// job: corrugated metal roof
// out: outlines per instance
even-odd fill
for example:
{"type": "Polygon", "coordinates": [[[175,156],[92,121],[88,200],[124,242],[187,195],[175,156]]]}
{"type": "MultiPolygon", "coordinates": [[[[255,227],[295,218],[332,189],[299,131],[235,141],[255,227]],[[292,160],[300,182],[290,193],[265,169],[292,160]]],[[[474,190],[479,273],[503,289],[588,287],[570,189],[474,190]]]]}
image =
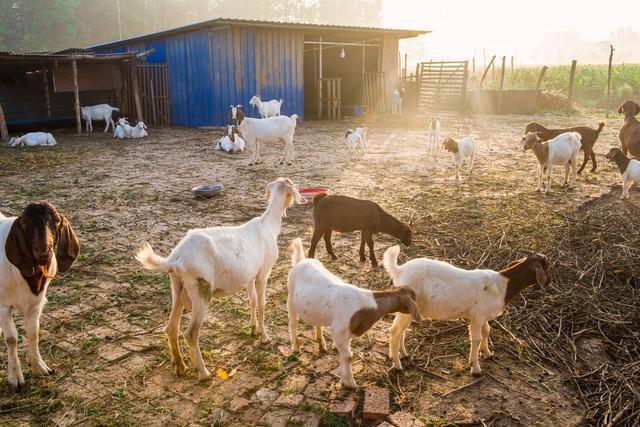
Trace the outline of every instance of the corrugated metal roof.
{"type": "Polygon", "coordinates": [[[415,37],[419,35],[430,33],[430,30],[400,29],[373,27],[324,24],[254,20],[242,19],[219,18],[204,21],[157,32],[145,34],[124,39],[89,46],[88,49],[103,48],[115,45],[134,42],[171,35],[177,33],[196,30],[205,27],[231,25],[239,25],[255,27],[290,29],[308,30],[331,31],[372,32],[391,34],[395,34],[402,38],[406,38],[415,37]]]}
{"type": "Polygon", "coordinates": [[[53,59],[85,59],[89,60],[94,59],[125,59],[136,55],[135,53],[103,54],[96,54],[87,49],[82,49],[72,48],[60,51],[52,52],[24,52],[4,51],[0,50],[0,57],[12,57],[18,59],[44,59],[48,58],[53,59]]]}

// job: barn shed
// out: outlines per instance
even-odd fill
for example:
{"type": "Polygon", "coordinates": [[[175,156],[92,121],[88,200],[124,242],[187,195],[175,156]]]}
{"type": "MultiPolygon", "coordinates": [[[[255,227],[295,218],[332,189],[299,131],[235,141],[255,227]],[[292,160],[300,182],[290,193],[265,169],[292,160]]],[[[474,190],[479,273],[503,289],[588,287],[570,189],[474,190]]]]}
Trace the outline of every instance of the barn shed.
{"type": "MultiPolygon", "coordinates": [[[[138,68],[144,118],[147,122],[195,127],[226,124],[229,105],[243,104],[250,117],[257,117],[257,111],[248,107],[248,100],[257,93],[264,99],[283,99],[282,114],[316,118],[336,118],[355,110],[386,111],[388,94],[396,87],[398,80],[398,44],[400,39],[418,36],[428,31],[227,19],[215,19],[173,29],[93,46],[87,49],[103,54],[139,53],[153,49],[153,53],[146,56],[138,68]],[[169,105],[165,118],[162,113],[162,102],[169,105]]],[[[125,111],[131,108],[124,104],[125,111]]]]}

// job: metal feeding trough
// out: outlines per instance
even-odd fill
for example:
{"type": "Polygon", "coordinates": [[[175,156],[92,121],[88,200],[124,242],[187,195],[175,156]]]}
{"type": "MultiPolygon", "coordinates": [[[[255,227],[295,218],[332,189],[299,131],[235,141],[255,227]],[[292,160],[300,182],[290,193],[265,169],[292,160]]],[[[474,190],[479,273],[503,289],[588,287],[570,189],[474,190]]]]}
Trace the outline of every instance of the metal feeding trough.
{"type": "Polygon", "coordinates": [[[301,195],[306,198],[312,198],[316,195],[318,194],[329,193],[329,189],[324,187],[302,187],[298,189],[298,190],[301,195]]]}
{"type": "Polygon", "coordinates": [[[222,184],[218,183],[212,184],[206,184],[198,185],[192,188],[192,190],[196,198],[200,198],[209,199],[216,196],[220,194],[224,188],[222,184]]]}

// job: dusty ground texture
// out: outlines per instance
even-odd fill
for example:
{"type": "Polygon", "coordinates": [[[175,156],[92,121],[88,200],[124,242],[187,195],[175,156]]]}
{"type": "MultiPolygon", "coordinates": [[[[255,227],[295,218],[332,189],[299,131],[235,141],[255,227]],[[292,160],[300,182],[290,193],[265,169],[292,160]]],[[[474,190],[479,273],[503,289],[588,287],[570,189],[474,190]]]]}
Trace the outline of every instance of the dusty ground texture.
{"type": "MultiPolygon", "coordinates": [[[[432,160],[425,153],[425,127],[423,117],[367,117],[371,143],[365,159],[350,159],[343,136],[345,129],[360,124],[353,121],[300,123],[295,137],[296,163],[290,166],[276,164],[282,146],[263,147],[264,164],[248,167],[246,154],[228,155],[212,149],[220,132],[177,128],[149,130],[152,136],[142,141],[115,141],[100,132],[90,136],[59,132],[57,147],[24,150],[0,148],[0,210],[6,215],[17,215],[30,200],[48,199],[68,217],[83,244],[80,256],[70,271],[52,282],[41,323],[43,359],[56,371],[50,378],[33,378],[29,372],[21,315],[16,315],[21,335],[20,351],[28,385],[24,392],[12,396],[6,388],[6,350],[0,350],[0,424],[158,424],[286,425],[293,415],[295,426],[321,419],[328,426],[343,422],[328,412],[332,403],[351,398],[362,400],[362,387],[375,384],[391,390],[391,412],[408,411],[424,424],[561,425],[604,423],[617,413],[615,397],[609,396],[609,416],[595,391],[585,390],[571,372],[593,372],[629,362],[615,350],[624,342],[637,343],[638,334],[608,339],[609,326],[638,321],[638,283],[628,264],[606,265],[607,259],[638,259],[638,248],[618,240],[620,233],[584,235],[582,247],[571,234],[590,217],[615,216],[627,229],[639,230],[640,192],[634,189],[628,202],[619,201],[620,188],[617,170],[603,156],[616,142],[621,119],[610,119],[595,147],[600,167],[595,175],[588,166],[572,190],[560,189],[560,167],[555,176],[552,195],[534,193],[534,154],[522,152],[518,144],[526,123],[535,118],[522,116],[463,116],[443,115],[443,136],[460,137],[473,132],[480,149],[473,176],[454,182],[450,156],[440,150],[432,160]],[[401,260],[430,255],[466,268],[502,268],[524,248],[548,253],[554,264],[555,280],[546,293],[532,287],[510,305],[502,319],[492,322],[493,360],[483,362],[484,379],[461,390],[456,388],[472,383],[466,362],[469,344],[465,322],[425,322],[410,329],[406,346],[412,355],[403,373],[388,371],[387,333],[392,317],[383,318],[368,335],[354,341],[354,370],[359,389],[354,392],[343,390],[336,375],[337,353],[332,347],[327,354],[317,354],[310,327],[301,324],[303,354],[293,356],[287,351],[286,278],[289,268],[288,242],[299,235],[307,248],[312,224],[310,205],[291,208],[278,240],[281,253],[268,285],[267,324],[274,341],[263,346],[249,333],[247,300],[244,293],[212,302],[200,337],[207,367],[219,376],[199,384],[191,371],[181,379],[173,372],[162,331],[170,309],[169,277],[143,272],[131,255],[144,239],[165,257],[189,228],[238,224],[262,213],[266,205],[263,186],[278,176],[288,176],[300,185],[325,185],[334,193],[372,199],[402,219],[417,218],[414,245],[402,249],[401,260]],[[571,341],[563,341],[567,323],[580,320],[581,307],[557,307],[561,296],[587,295],[613,281],[629,310],[574,330],[571,341]],[[207,201],[193,199],[190,189],[194,184],[221,181],[226,187],[223,196],[207,201]],[[583,252],[596,246],[600,252],[597,278],[583,252]],[[549,332],[528,329],[533,317],[547,321],[549,332]]],[[[333,235],[338,261],[329,262],[321,242],[317,255],[332,271],[363,288],[384,289],[389,279],[383,269],[360,263],[357,256],[358,234],[333,235]]],[[[550,125],[596,125],[597,118],[537,117],[550,125]]],[[[618,423],[637,423],[640,400],[631,402],[618,423]]],[[[385,235],[376,237],[378,259],[394,241],[385,235]]],[[[628,379],[630,393],[639,389],[637,377],[628,379]]]]}

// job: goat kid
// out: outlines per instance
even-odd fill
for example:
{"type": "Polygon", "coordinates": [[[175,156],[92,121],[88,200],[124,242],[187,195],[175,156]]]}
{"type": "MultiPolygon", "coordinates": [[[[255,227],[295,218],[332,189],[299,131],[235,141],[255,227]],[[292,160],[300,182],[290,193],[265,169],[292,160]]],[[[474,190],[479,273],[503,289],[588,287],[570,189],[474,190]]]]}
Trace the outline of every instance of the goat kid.
{"type": "Polygon", "coordinates": [[[104,131],[106,134],[111,124],[112,130],[115,130],[115,123],[113,119],[113,111],[119,111],[119,109],[106,104],[100,104],[92,106],[85,106],[81,107],[81,113],[82,117],[85,121],[86,132],[93,132],[92,120],[101,121],[103,120],[107,123],[104,131]]]}
{"type": "Polygon", "coordinates": [[[114,128],[113,138],[121,139],[130,138],[132,137],[133,128],[125,117],[121,117],[117,120],[115,130],[114,128]]]}
{"type": "Polygon", "coordinates": [[[259,95],[254,95],[249,102],[250,106],[257,108],[261,118],[265,118],[280,115],[281,107],[283,100],[281,99],[277,100],[273,99],[269,101],[262,101],[259,95]]]}
{"type": "Polygon", "coordinates": [[[631,100],[625,100],[618,109],[619,114],[624,114],[624,122],[619,133],[619,137],[622,151],[625,156],[629,154],[634,157],[640,158],[640,123],[635,117],[640,111],[640,104],[637,103],[631,100]]]}
{"type": "Polygon", "coordinates": [[[445,138],[442,147],[447,151],[451,152],[454,163],[455,176],[456,180],[459,180],[459,171],[464,161],[467,160],[467,167],[466,174],[471,175],[475,158],[476,148],[473,137],[470,135],[459,140],[458,142],[451,138],[445,138]]]}
{"type": "Polygon", "coordinates": [[[136,126],[132,128],[131,133],[131,138],[136,139],[140,139],[148,136],[147,129],[147,127],[145,123],[141,121],[139,121],[136,125],[136,126]]]}
{"type": "Polygon", "coordinates": [[[251,315],[249,324],[252,334],[260,334],[262,343],[270,342],[264,323],[267,281],[278,256],[277,238],[281,229],[282,218],[286,216],[286,210],[295,203],[304,204],[307,200],[302,197],[293,183],[288,178],[279,178],[267,185],[265,195],[269,202],[264,214],[238,226],[224,226],[190,230],[166,259],[156,254],[146,241],[135,256],[145,269],[169,274],[172,292],[172,307],[166,330],[172,362],[178,375],[184,374],[186,369],[178,342],[178,337],[183,309],[192,309],[190,323],[184,334],[189,348],[192,363],[200,381],[211,377],[203,360],[199,343],[199,332],[205,317],[208,302],[213,298],[231,295],[243,288],[247,289],[251,315]],[[259,313],[256,322],[256,305],[259,313]]]}
{"type": "Polygon", "coordinates": [[[405,88],[399,88],[401,89],[395,88],[391,95],[391,100],[392,114],[397,114],[402,115],[402,109],[403,99],[405,92],[405,88]]]}
{"type": "Polygon", "coordinates": [[[416,320],[421,320],[415,301],[416,295],[410,288],[400,288],[389,291],[373,291],[362,289],[345,282],[327,270],[319,261],[305,258],[302,242],[299,237],[292,241],[292,267],[288,276],[288,295],[287,304],[291,347],[294,352],[300,352],[297,329],[299,319],[314,327],[320,351],[326,351],[326,346],[321,327],[329,327],[340,358],[339,376],[343,385],[349,388],[356,387],[350,363],[352,357],[351,340],[365,334],[380,318],[389,313],[403,313],[416,320]]]}
{"type": "Polygon", "coordinates": [[[320,238],[324,237],[326,249],[332,260],[337,259],[332,247],[331,236],[333,231],[346,232],[360,231],[361,239],[359,253],[361,262],[365,262],[365,241],[369,249],[369,255],[372,266],[377,267],[378,263],[374,251],[373,235],[381,232],[397,238],[404,244],[408,246],[412,241],[412,235],[411,224],[405,224],[386,212],[375,202],[337,195],[328,195],[323,193],[316,195],[313,199],[313,208],[314,228],[309,251],[309,258],[313,258],[320,238]]]}
{"type": "Polygon", "coordinates": [[[51,133],[39,132],[31,132],[19,137],[12,137],[9,142],[9,147],[14,147],[18,146],[22,147],[27,146],[27,147],[44,146],[52,146],[56,145],[56,141],[51,133]]]}
{"type": "MultiPolygon", "coordinates": [[[[501,315],[509,302],[526,288],[535,283],[545,289],[551,282],[551,264],[545,255],[529,252],[526,257],[509,263],[505,269],[499,271],[487,270],[464,270],[442,261],[425,258],[411,260],[401,266],[396,263],[400,250],[399,246],[393,246],[386,251],[383,259],[384,267],[390,275],[394,286],[407,286],[415,292],[417,305],[421,316],[433,320],[450,320],[463,318],[470,321],[469,332],[471,345],[469,359],[472,375],[477,376],[482,374],[478,358],[479,349],[487,359],[493,355],[489,348],[488,339],[490,330],[489,321],[501,315]]],[[[404,314],[397,314],[390,329],[390,337],[389,352],[394,368],[402,370],[400,356],[407,356],[405,345],[405,332],[412,319],[404,314]]]]}
{"type": "Polygon", "coordinates": [[[629,191],[632,185],[640,182],[640,160],[632,159],[627,158],[621,150],[617,148],[611,148],[609,152],[606,154],[606,158],[611,161],[615,162],[619,169],[621,177],[622,187],[622,194],[620,198],[621,200],[629,198],[629,191]]]}
{"type": "Polygon", "coordinates": [[[430,120],[428,125],[427,136],[427,151],[428,155],[433,155],[437,147],[441,146],[440,145],[440,132],[441,126],[439,117],[436,113],[430,120]]]}
{"type": "Polygon", "coordinates": [[[568,132],[560,135],[548,142],[543,142],[538,133],[528,133],[522,138],[521,143],[524,151],[529,149],[533,151],[538,161],[538,183],[536,191],[541,191],[543,173],[546,172],[547,180],[545,195],[550,191],[551,185],[552,170],[554,164],[564,165],[565,173],[565,177],[562,187],[574,185],[576,180],[577,156],[581,145],[580,140],[580,134],[573,132],[568,132]],[[571,184],[567,184],[570,165],[572,170],[572,177],[571,184]]]}
{"type": "Polygon", "coordinates": [[[239,136],[239,132],[237,126],[233,125],[227,125],[223,136],[218,142],[216,146],[216,150],[221,150],[229,153],[243,151],[245,147],[245,141],[239,136]]]}
{"type": "Polygon", "coordinates": [[[28,350],[28,358],[33,376],[45,376],[54,372],[44,362],[39,351],[39,328],[40,318],[46,299],[46,291],[51,281],[58,272],[65,272],[71,267],[79,252],[79,242],[68,220],[48,202],[29,203],[18,217],[0,217],[0,326],[8,352],[7,381],[12,392],[19,390],[25,382],[17,349],[18,343],[18,335],[12,316],[13,309],[17,309],[24,313],[24,325],[26,330],[28,350]]]}
{"type": "Polygon", "coordinates": [[[367,132],[367,127],[359,127],[354,130],[349,128],[345,134],[345,138],[347,142],[351,156],[355,155],[355,151],[359,146],[362,151],[362,157],[366,156],[367,132]]]}

